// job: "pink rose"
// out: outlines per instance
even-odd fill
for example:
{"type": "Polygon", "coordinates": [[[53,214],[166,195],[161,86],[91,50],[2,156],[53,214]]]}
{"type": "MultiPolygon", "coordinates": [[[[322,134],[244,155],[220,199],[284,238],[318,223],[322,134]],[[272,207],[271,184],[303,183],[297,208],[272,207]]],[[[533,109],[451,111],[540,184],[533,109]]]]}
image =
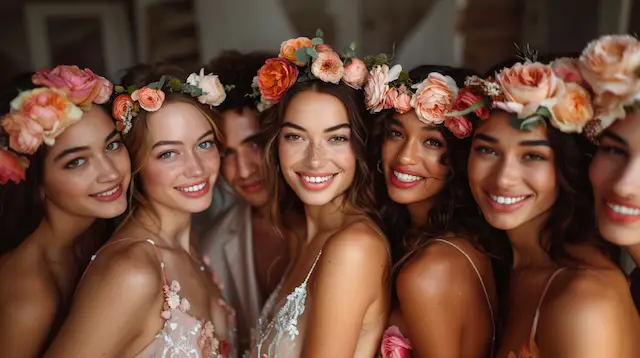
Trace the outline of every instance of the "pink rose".
{"type": "Polygon", "coordinates": [[[314,49],[315,47],[316,52],[320,53],[323,52],[335,52],[329,45],[325,44],[317,44],[319,45],[315,45],[314,49]]]}
{"type": "Polygon", "coordinates": [[[343,81],[349,86],[357,90],[361,90],[365,83],[369,73],[366,66],[363,61],[357,58],[351,58],[351,63],[344,67],[344,72],[343,81]]]}
{"type": "Polygon", "coordinates": [[[337,53],[333,52],[319,52],[317,57],[313,61],[311,68],[312,75],[325,82],[338,84],[344,75],[344,66],[337,53]]]}
{"type": "Polygon", "coordinates": [[[165,97],[165,93],[160,89],[152,89],[147,86],[135,91],[131,94],[131,98],[139,103],[140,107],[149,112],[153,112],[158,110],[162,105],[164,101],[165,97]]]}
{"type": "Polygon", "coordinates": [[[410,103],[420,120],[428,124],[441,124],[445,119],[445,115],[453,110],[458,92],[458,88],[454,80],[450,76],[446,76],[436,72],[432,72],[424,81],[411,87],[418,88],[410,103]]]}
{"type": "Polygon", "coordinates": [[[411,358],[411,354],[412,346],[409,340],[403,336],[399,329],[395,326],[390,326],[384,333],[381,345],[381,350],[382,358],[411,358]]]}
{"type": "Polygon", "coordinates": [[[29,162],[26,158],[18,156],[4,148],[0,147],[0,185],[5,185],[8,181],[12,181],[15,183],[19,183],[24,180],[26,175],[25,170],[29,167],[29,162]]]}
{"type": "Polygon", "coordinates": [[[15,113],[10,113],[3,118],[2,125],[3,129],[9,136],[9,146],[17,152],[27,154],[33,154],[40,146],[43,142],[43,128],[35,121],[22,115],[15,113]]]}
{"type": "Polygon", "coordinates": [[[372,113],[380,112],[384,107],[387,92],[389,89],[389,68],[386,64],[381,66],[377,66],[371,70],[368,80],[364,87],[366,108],[372,113]]]}
{"type": "Polygon", "coordinates": [[[401,114],[407,113],[412,110],[411,104],[411,100],[412,94],[406,86],[402,85],[399,89],[399,94],[396,98],[394,103],[394,107],[397,112],[401,114]]]}
{"type": "Polygon", "coordinates": [[[103,77],[100,77],[100,81],[98,85],[100,89],[99,93],[93,101],[93,103],[98,104],[103,104],[109,101],[113,92],[113,85],[110,81],[103,77]]]}
{"type": "Polygon", "coordinates": [[[71,66],[59,65],[52,70],[48,69],[42,70],[32,76],[32,81],[34,84],[62,90],[68,95],[70,101],[74,104],[80,106],[90,105],[103,89],[104,84],[101,78],[93,73],[90,69],[81,70],[76,66],[71,66]]]}
{"type": "Polygon", "coordinates": [[[462,139],[468,137],[471,133],[473,128],[471,122],[463,116],[458,116],[454,117],[446,117],[444,124],[457,138],[462,139]]]}
{"type": "Polygon", "coordinates": [[[394,108],[395,103],[399,94],[398,89],[394,88],[391,88],[386,92],[385,97],[384,103],[383,105],[383,109],[389,109],[394,108]]]}
{"type": "MultiPolygon", "coordinates": [[[[459,111],[464,110],[472,106],[477,103],[483,101],[474,94],[471,90],[467,88],[462,88],[459,92],[455,107],[459,111]]],[[[488,118],[490,114],[488,108],[484,105],[472,111],[480,118],[484,120],[488,118]]]]}
{"type": "Polygon", "coordinates": [[[579,61],[573,58],[563,57],[564,58],[559,58],[551,62],[550,65],[555,75],[562,80],[567,83],[576,83],[584,87],[586,83],[580,71],[579,65],[579,61]]]}

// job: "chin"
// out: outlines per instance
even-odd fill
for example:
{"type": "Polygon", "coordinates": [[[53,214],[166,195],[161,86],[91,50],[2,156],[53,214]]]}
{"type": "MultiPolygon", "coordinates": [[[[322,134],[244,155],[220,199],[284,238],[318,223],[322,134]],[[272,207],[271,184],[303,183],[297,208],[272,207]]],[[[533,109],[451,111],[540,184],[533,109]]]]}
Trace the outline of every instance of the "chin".
{"type": "Polygon", "coordinates": [[[333,201],[338,195],[328,191],[315,193],[310,193],[305,190],[304,192],[300,192],[296,191],[296,193],[299,198],[305,205],[312,206],[323,206],[333,201]]]}
{"type": "Polygon", "coordinates": [[[245,202],[246,202],[252,207],[262,207],[268,204],[269,200],[268,196],[266,192],[259,194],[248,194],[244,193],[241,195],[245,202]]]}
{"type": "Polygon", "coordinates": [[[502,214],[492,213],[486,215],[487,211],[483,211],[483,215],[485,219],[490,225],[496,229],[506,231],[514,229],[518,227],[524,223],[519,217],[519,215],[507,214],[502,214]]]}
{"type": "Polygon", "coordinates": [[[636,228],[626,227],[608,221],[610,220],[598,218],[598,224],[599,232],[603,239],[615,245],[622,247],[640,245],[640,227],[636,228]]]}
{"type": "Polygon", "coordinates": [[[392,201],[398,204],[406,205],[410,204],[427,199],[428,198],[420,198],[416,195],[412,194],[410,190],[392,189],[388,189],[388,195],[392,201]]]}

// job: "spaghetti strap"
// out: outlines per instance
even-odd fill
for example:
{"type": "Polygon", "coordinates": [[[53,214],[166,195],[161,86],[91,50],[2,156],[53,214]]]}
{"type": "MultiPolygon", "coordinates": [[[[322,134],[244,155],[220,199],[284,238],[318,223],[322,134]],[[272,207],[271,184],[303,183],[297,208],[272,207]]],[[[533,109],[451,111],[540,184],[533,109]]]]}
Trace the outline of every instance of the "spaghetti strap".
{"type": "Polygon", "coordinates": [[[537,305],[536,310],[533,321],[530,336],[530,342],[532,342],[536,335],[540,312],[540,308],[553,280],[557,277],[558,274],[566,269],[563,267],[558,269],[551,275],[546,284],[537,305]]]}
{"type": "Polygon", "coordinates": [[[438,238],[433,240],[445,243],[453,247],[463,254],[469,262],[473,268],[480,282],[483,292],[485,296],[489,311],[492,323],[492,339],[490,353],[490,357],[494,357],[494,352],[496,337],[496,326],[494,312],[492,308],[491,302],[488,291],[480,273],[479,270],[470,256],[461,248],[455,244],[447,240],[438,238]]]}

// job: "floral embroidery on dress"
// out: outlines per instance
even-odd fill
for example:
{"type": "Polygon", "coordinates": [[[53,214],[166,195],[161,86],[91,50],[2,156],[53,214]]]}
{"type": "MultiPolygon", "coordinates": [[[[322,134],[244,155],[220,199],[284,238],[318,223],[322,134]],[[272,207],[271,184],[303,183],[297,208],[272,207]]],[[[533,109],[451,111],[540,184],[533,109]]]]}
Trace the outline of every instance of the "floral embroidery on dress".
{"type": "Polygon", "coordinates": [[[397,326],[390,326],[384,333],[383,338],[381,344],[381,352],[382,358],[410,358],[411,354],[412,346],[408,338],[405,338],[397,326]]]}

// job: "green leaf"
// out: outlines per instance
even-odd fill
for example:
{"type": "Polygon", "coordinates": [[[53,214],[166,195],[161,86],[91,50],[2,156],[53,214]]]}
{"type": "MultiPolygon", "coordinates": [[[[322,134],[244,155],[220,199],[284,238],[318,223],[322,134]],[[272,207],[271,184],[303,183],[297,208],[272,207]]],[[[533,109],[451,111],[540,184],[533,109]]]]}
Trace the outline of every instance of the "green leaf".
{"type": "Polygon", "coordinates": [[[197,88],[193,90],[192,89],[191,95],[194,97],[198,97],[203,95],[204,93],[202,89],[198,88],[197,88]]]}
{"type": "Polygon", "coordinates": [[[314,48],[309,47],[307,48],[306,49],[306,53],[312,58],[316,58],[318,57],[318,53],[317,52],[314,48]]]}
{"type": "Polygon", "coordinates": [[[114,88],[115,93],[120,94],[124,92],[125,92],[125,88],[122,86],[118,85],[117,84],[114,88]]]}
{"type": "Polygon", "coordinates": [[[165,84],[166,80],[167,77],[164,75],[160,78],[159,83],[159,89],[163,88],[165,84]]]}
{"type": "Polygon", "coordinates": [[[316,37],[312,39],[312,43],[315,47],[315,45],[324,44],[324,40],[323,39],[319,37],[316,37]]]}
{"type": "Polygon", "coordinates": [[[357,46],[356,42],[351,42],[350,46],[349,44],[349,49],[355,52],[357,48],[357,46]]]}
{"type": "Polygon", "coordinates": [[[346,58],[343,62],[343,64],[345,67],[351,64],[352,63],[352,59],[353,58],[350,57],[346,58]]]}
{"type": "Polygon", "coordinates": [[[175,91],[179,91],[181,87],[181,84],[180,80],[174,78],[169,81],[168,86],[171,90],[175,91]]]}
{"type": "Polygon", "coordinates": [[[132,94],[137,90],[139,89],[135,86],[128,86],[127,89],[127,93],[131,95],[132,94]]]}
{"type": "Polygon", "coordinates": [[[512,127],[518,130],[521,130],[521,124],[522,120],[519,119],[516,114],[512,113],[509,113],[509,122],[512,127]]]}
{"type": "Polygon", "coordinates": [[[316,32],[316,37],[321,38],[325,37],[323,35],[323,31],[321,29],[317,29],[316,32]]]}
{"type": "Polygon", "coordinates": [[[159,82],[153,82],[149,84],[148,83],[147,87],[153,89],[160,89],[159,82]]]}
{"type": "Polygon", "coordinates": [[[91,110],[92,106],[91,102],[90,104],[80,106],[80,108],[81,110],[86,112],[90,110],[91,110]]]}
{"type": "Polygon", "coordinates": [[[478,101],[469,107],[463,110],[452,112],[445,114],[446,117],[452,117],[463,116],[468,114],[479,108],[484,106],[485,105],[483,101],[478,101]]]}
{"type": "Polygon", "coordinates": [[[405,84],[409,82],[409,72],[405,70],[402,70],[399,75],[398,81],[401,83],[405,84]]]}
{"type": "Polygon", "coordinates": [[[545,118],[550,119],[552,116],[550,111],[548,108],[541,106],[540,106],[535,113],[540,116],[545,118]]]}
{"type": "Polygon", "coordinates": [[[534,115],[521,121],[520,125],[520,129],[522,130],[529,131],[533,131],[534,127],[539,124],[541,124],[546,127],[546,122],[545,118],[539,115],[534,115]]]}
{"type": "Polygon", "coordinates": [[[311,58],[309,54],[307,52],[306,48],[301,48],[297,50],[296,50],[294,54],[296,59],[296,61],[303,63],[307,63],[310,59],[311,58]]]}

